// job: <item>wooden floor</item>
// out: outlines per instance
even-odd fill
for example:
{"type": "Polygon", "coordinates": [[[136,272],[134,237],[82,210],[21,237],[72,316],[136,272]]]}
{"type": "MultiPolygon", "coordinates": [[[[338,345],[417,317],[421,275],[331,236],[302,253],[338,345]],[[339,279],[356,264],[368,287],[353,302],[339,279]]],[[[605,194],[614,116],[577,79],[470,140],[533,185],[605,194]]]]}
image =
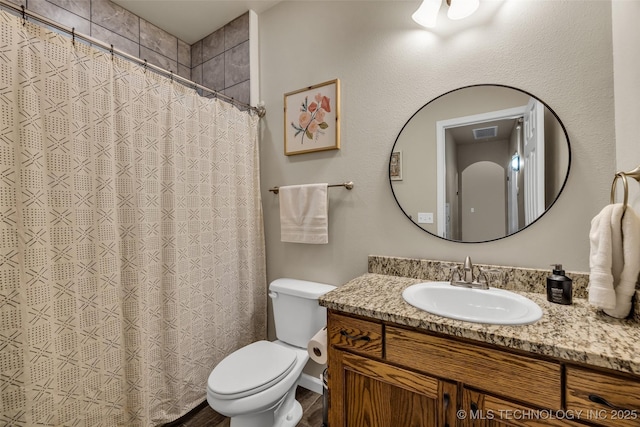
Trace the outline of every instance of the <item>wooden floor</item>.
{"type": "MultiPolygon", "coordinates": [[[[167,427],[229,427],[230,423],[229,419],[217,413],[206,403],[195,409],[180,419],[164,426],[167,427]]],[[[322,414],[322,396],[301,387],[297,387],[296,398],[301,404],[303,411],[303,417],[296,427],[320,427],[323,425],[322,414]]]]}

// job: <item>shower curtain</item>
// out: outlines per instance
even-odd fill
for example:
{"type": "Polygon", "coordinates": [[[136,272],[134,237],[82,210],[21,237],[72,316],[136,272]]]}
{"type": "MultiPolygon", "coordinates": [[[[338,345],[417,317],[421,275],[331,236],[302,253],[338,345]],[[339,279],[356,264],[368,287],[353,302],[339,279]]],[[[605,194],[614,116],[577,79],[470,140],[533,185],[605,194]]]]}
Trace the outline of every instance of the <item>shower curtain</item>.
{"type": "Polygon", "coordinates": [[[263,228],[259,186],[257,118],[226,103],[198,96],[194,91],[131,62],[63,36],[5,12],[0,15],[0,426],[152,426],[174,420],[204,400],[208,373],[229,352],[266,335],[266,289],[263,228]]]}

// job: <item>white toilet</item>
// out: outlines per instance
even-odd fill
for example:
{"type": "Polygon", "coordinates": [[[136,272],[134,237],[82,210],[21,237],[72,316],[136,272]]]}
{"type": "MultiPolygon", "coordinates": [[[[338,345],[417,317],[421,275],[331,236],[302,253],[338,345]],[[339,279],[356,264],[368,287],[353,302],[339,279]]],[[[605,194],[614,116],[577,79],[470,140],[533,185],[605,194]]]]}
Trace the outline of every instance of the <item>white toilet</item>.
{"type": "Polygon", "coordinates": [[[302,417],[302,407],[295,399],[295,392],[303,369],[309,358],[307,347],[309,341],[326,323],[326,309],[318,305],[318,298],[336,287],[330,285],[293,279],[284,278],[273,281],[269,288],[269,296],[272,300],[277,340],[273,342],[267,341],[259,341],[246,346],[225,357],[212,371],[208,379],[207,388],[207,402],[216,412],[231,418],[231,427],[294,427],[302,417]]]}

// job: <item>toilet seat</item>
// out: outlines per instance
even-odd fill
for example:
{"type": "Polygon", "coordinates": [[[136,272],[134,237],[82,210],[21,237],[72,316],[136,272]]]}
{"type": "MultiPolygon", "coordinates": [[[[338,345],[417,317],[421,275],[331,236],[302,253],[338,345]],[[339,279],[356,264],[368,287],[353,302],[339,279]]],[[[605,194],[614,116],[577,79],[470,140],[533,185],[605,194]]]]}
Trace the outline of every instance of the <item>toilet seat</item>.
{"type": "Polygon", "coordinates": [[[236,351],[225,358],[216,366],[209,376],[208,383],[209,391],[217,398],[226,400],[239,398],[255,394],[272,386],[277,383],[293,369],[297,357],[295,351],[269,341],[262,340],[248,345],[236,351]]]}

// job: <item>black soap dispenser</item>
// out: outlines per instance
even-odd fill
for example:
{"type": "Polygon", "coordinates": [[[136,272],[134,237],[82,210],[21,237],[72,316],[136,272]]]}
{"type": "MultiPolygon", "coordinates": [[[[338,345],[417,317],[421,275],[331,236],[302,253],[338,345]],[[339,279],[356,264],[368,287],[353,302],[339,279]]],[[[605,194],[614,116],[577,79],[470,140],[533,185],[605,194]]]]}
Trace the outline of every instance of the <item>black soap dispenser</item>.
{"type": "Polygon", "coordinates": [[[553,264],[553,272],[547,279],[547,300],[554,303],[566,305],[572,305],[572,279],[566,276],[561,264],[553,264]]]}

